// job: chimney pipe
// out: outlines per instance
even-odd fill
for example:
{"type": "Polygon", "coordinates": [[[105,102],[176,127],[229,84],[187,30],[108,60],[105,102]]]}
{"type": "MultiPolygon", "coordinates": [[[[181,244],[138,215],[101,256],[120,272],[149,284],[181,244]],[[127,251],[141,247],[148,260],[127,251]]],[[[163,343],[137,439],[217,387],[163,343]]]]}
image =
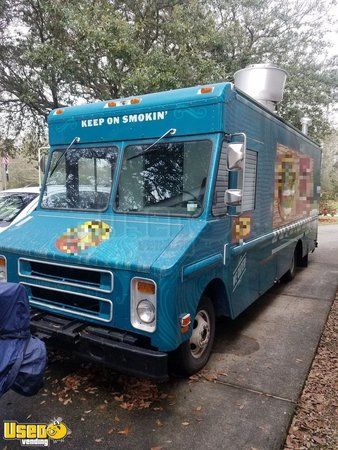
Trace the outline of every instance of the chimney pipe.
{"type": "Polygon", "coordinates": [[[300,120],[302,127],[302,131],[306,136],[308,133],[308,129],[312,122],[312,120],[307,116],[305,116],[300,119],[300,120]]]}

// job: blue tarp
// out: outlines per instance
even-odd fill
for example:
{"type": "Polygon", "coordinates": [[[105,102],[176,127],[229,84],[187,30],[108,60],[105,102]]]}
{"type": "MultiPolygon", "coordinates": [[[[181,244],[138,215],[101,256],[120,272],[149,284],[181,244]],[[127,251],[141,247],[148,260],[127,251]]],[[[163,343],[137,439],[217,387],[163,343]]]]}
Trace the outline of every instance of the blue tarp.
{"type": "Polygon", "coordinates": [[[43,374],[46,364],[47,358],[46,349],[44,343],[30,334],[29,311],[29,305],[26,291],[24,287],[18,284],[8,283],[0,283],[0,397],[10,389],[27,396],[36,394],[42,385],[43,374]]]}

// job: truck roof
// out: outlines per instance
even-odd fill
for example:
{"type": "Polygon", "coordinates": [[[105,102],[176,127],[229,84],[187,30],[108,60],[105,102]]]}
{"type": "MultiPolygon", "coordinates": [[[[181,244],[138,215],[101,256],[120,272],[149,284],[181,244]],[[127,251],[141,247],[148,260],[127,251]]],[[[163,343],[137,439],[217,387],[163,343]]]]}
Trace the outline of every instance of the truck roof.
{"type": "Polygon", "coordinates": [[[81,137],[81,143],[107,142],[117,140],[123,140],[156,138],[171,128],[177,128],[177,135],[185,135],[204,134],[224,131],[224,104],[235,98],[240,98],[274,119],[289,127],[304,138],[317,146],[319,145],[298,129],[252,98],[239,90],[230,81],[213,84],[203,85],[103,101],[54,109],[50,114],[48,120],[50,145],[67,145],[77,136],[81,137]]]}
{"type": "Polygon", "coordinates": [[[198,104],[206,104],[223,102],[228,94],[234,90],[234,85],[229,82],[222,82],[222,83],[203,85],[178,89],[132,96],[128,97],[90,103],[55,109],[50,113],[49,122],[53,122],[54,119],[64,120],[71,117],[91,114],[96,115],[104,113],[108,114],[117,113],[124,113],[137,112],[146,108],[151,108],[171,106],[182,106],[187,107],[198,104]],[[205,94],[201,94],[202,87],[211,87],[211,92],[206,92],[205,94]],[[130,104],[131,99],[138,99],[139,103],[130,104]],[[107,106],[116,102],[116,106],[111,107],[107,106]],[[62,108],[63,114],[57,114],[62,108]]]}

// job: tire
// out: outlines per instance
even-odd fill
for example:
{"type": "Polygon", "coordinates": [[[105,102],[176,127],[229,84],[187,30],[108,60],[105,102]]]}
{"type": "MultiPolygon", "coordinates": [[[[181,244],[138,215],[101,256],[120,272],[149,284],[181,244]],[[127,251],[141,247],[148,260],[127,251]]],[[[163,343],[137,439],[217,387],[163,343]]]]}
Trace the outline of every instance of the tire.
{"type": "Polygon", "coordinates": [[[296,272],[296,257],[297,259],[296,251],[295,251],[292,257],[288,271],[282,276],[283,281],[288,282],[292,281],[294,279],[296,272]]]}
{"type": "Polygon", "coordinates": [[[189,376],[194,374],[203,368],[207,362],[210,356],[214,340],[215,332],[215,313],[213,305],[211,301],[208,297],[202,297],[197,309],[193,325],[193,331],[190,339],[182,343],[171,355],[171,367],[173,372],[178,375],[189,376]]]}
{"type": "Polygon", "coordinates": [[[297,266],[302,267],[307,267],[308,265],[308,258],[309,254],[308,253],[303,257],[300,256],[298,261],[297,262],[297,266]]]}

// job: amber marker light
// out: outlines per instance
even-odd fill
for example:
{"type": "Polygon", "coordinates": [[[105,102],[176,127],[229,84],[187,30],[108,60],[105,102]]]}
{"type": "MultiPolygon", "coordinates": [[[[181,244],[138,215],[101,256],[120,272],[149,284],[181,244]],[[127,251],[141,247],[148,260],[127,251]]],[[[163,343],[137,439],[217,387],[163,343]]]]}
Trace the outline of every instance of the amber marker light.
{"type": "Polygon", "coordinates": [[[137,284],[137,288],[138,292],[145,294],[149,294],[154,295],[155,293],[155,286],[152,282],[140,281],[137,284]]]}
{"type": "Polygon", "coordinates": [[[206,87],[202,87],[199,92],[201,94],[205,94],[214,92],[213,91],[213,87],[209,86],[204,86],[206,87]]]}
{"type": "Polygon", "coordinates": [[[130,100],[130,104],[139,104],[140,103],[140,99],[138,98],[133,98],[130,100]]]}
{"type": "Polygon", "coordinates": [[[60,115],[63,114],[64,110],[62,109],[57,109],[55,112],[56,115],[60,115]]]}
{"type": "Polygon", "coordinates": [[[6,282],[7,280],[7,268],[6,259],[4,256],[0,256],[0,282],[6,282]]]}
{"type": "Polygon", "coordinates": [[[189,327],[191,323],[191,318],[190,314],[185,314],[180,318],[181,326],[181,332],[184,333],[188,332],[189,331],[189,327]]]}
{"type": "Polygon", "coordinates": [[[110,101],[108,102],[107,102],[106,106],[109,107],[116,107],[117,105],[115,101],[110,101]]]}

